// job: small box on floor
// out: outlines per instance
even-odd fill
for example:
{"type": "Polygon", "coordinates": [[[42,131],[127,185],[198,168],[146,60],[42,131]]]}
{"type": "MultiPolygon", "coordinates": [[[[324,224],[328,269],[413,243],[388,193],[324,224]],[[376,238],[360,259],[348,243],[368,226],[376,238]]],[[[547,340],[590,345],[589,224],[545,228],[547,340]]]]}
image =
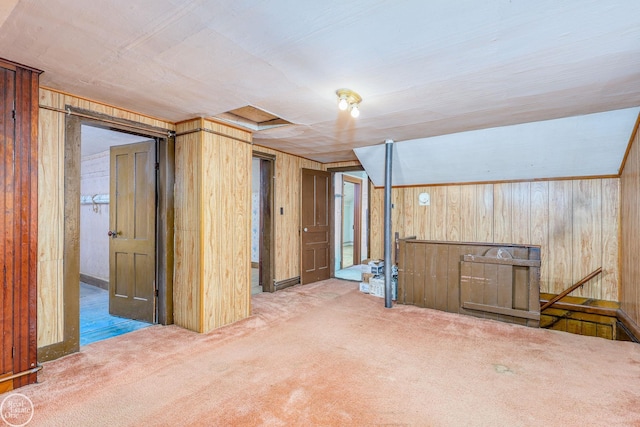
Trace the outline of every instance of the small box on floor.
{"type": "MultiPolygon", "coordinates": [[[[385,295],[385,278],[382,276],[377,276],[369,279],[369,293],[374,296],[383,298],[385,295]]],[[[392,300],[397,301],[397,280],[392,279],[392,300]]]]}
{"type": "Polygon", "coordinates": [[[366,259],[362,261],[361,268],[363,274],[372,274],[374,275],[383,274],[384,268],[384,261],[377,259],[366,259]]]}
{"type": "Polygon", "coordinates": [[[385,281],[384,277],[376,276],[369,279],[369,293],[377,297],[384,297],[385,287],[385,281]]]}
{"type": "Polygon", "coordinates": [[[362,273],[362,280],[360,280],[364,283],[369,283],[369,281],[374,275],[370,273],[362,273]]]}
{"type": "Polygon", "coordinates": [[[369,293],[369,289],[370,287],[369,283],[362,282],[359,284],[359,288],[360,292],[367,293],[369,293]]]}

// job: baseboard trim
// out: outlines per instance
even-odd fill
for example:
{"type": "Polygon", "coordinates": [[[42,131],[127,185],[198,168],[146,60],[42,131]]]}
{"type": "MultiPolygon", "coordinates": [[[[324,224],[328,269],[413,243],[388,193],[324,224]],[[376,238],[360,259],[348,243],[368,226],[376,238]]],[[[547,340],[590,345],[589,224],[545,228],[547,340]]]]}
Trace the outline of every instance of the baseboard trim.
{"type": "Polygon", "coordinates": [[[274,281],[274,287],[276,291],[284,289],[295,285],[300,284],[300,276],[297,276],[292,278],[286,279],[279,281],[274,281]]]}
{"type": "Polygon", "coordinates": [[[626,331],[633,342],[640,343],[640,327],[621,309],[617,309],[617,318],[622,324],[626,329],[626,331]]]}
{"type": "Polygon", "coordinates": [[[87,284],[106,290],[110,289],[109,288],[109,282],[102,279],[80,273],[80,281],[87,284]]]}

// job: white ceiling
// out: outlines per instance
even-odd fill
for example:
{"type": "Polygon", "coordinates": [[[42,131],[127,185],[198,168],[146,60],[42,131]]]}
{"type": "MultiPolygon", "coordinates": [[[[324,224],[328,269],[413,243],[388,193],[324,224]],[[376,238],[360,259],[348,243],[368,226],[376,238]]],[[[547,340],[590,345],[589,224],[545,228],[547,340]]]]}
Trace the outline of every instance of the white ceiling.
{"type": "MultiPolygon", "coordinates": [[[[640,1],[634,0],[428,0],[355,0],[291,1],[121,0],[80,2],[72,0],[4,0],[0,8],[0,56],[43,70],[40,84],[175,122],[197,116],[210,117],[251,104],[296,124],[254,133],[255,143],[323,162],[355,159],[353,148],[378,144],[387,139],[405,141],[473,130],[575,116],[640,106],[640,1]],[[336,88],[350,87],[363,97],[360,118],[353,119],[336,108],[336,88]]],[[[560,144],[572,144],[572,133],[567,133],[560,144]]],[[[492,151],[494,141],[481,141],[492,151]]]]}
{"type": "Polygon", "coordinates": [[[81,151],[82,157],[86,157],[109,150],[110,146],[115,146],[135,143],[149,140],[149,138],[127,133],[110,130],[93,126],[81,125],[81,151]]]}
{"type": "MultiPolygon", "coordinates": [[[[398,186],[426,184],[485,182],[597,176],[610,176],[618,174],[629,140],[629,136],[639,114],[639,107],[594,114],[486,129],[393,143],[392,162],[392,184],[398,186]]],[[[385,182],[385,166],[386,152],[384,143],[372,146],[356,148],[355,152],[375,186],[383,186],[385,182]]]]}

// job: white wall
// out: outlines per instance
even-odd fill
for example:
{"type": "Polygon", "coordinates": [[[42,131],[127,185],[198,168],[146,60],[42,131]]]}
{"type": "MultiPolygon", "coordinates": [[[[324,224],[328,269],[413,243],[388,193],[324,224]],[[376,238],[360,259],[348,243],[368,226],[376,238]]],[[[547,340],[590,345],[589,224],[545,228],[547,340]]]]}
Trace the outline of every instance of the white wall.
{"type": "Polygon", "coordinates": [[[252,223],[251,230],[251,262],[259,262],[259,258],[260,220],[260,159],[254,158],[252,160],[252,197],[251,201],[252,205],[252,214],[251,219],[252,223]]]}
{"type": "MultiPolygon", "coordinates": [[[[109,227],[109,204],[80,203],[80,273],[107,281],[109,280],[109,238],[107,234],[109,227]]],[[[109,149],[102,152],[81,158],[81,196],[109,195],[109,149]]]]}

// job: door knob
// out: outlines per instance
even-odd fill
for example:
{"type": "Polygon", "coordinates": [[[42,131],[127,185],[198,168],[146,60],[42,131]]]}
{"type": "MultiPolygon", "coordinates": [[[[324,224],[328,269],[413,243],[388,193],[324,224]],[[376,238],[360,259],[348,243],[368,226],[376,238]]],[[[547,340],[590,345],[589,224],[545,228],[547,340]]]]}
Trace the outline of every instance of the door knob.
{"type": "Polygon", "coordinates": [[[305,232],[309,231],[307,230],[309,229],[305,227],[303,230],[305,232]]]}
{"type": "Polygon", "coordinates": [[[112,238],[117,238],[118,232],[116,231],[109,230],[108,232],[108,236],[112,238]]]}

